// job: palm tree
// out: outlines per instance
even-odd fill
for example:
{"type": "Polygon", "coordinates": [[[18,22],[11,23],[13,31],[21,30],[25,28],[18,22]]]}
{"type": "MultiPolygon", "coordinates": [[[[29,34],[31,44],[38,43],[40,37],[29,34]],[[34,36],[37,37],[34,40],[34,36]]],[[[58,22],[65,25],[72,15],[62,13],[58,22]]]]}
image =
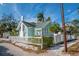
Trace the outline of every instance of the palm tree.
{"type": "Polygon", "coordinates": [[[74,20],[70,22],[73,24],[74,28],[74,33],[76,36],[76,38],[79,32],[79,20],[78,19],[74,19],[74,20]]]}
{"type": "Polygon", "coordinates": [[[46,21],[51,21],[51,18],[49,16],[46,21]]]}
{"type": "Polygon", "coordinates": [[[37,16],[37,21],[44,22],[44,17],[43,13],[38,13],[37,16]]]}
{"type": "Polygon", "coordinates": [[[75,26],[77,26],[78,28],[79,24],[79,20],[78,19],[74,19],[71,23],[75,26]]]}

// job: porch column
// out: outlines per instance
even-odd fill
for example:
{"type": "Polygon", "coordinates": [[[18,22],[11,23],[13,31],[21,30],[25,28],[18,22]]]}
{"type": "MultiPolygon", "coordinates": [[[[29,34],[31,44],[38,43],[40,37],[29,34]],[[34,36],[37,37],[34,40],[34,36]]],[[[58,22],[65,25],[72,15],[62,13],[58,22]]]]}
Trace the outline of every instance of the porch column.
{"type": "Polygon", "coordinates": [[[20,37],[23,37],[23,25],[22,20],[23,22],[23,16],[21,16],[21,26],[20,33],[20,37]]]}

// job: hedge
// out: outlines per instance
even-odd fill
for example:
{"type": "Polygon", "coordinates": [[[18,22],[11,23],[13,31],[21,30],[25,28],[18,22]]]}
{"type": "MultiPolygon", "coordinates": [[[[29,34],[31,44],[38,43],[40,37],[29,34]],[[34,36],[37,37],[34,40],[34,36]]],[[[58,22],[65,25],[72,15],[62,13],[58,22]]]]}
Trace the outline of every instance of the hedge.
{"type": "Polygon", "coordinates": [[[53,45],[53,37],[43,37],[43,47],[46,48],[47,48],[53,45]]]}

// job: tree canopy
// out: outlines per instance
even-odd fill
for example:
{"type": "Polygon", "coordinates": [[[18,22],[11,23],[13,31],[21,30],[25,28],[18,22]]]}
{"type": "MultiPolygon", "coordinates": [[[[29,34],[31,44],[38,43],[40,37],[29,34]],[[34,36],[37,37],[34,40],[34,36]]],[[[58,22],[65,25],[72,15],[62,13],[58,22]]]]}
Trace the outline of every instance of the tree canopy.
{"type": "Polygon", "coordinates": [[[71,23],[75,26],[79,27],[79,20],[78,19],[74,19],[71,23]]]}
{"type": "Polygon", "coordinates": [[[1,35],[6,32],[8,32],[13,35],[15,35],[14,30],[16,33],[16,29],[17,23],[16,19],[14,19],[13,15],[9,14],[10,15],[3,14],[2,19],[0,21],[0,33],[1,35]]]}
{"type": "Polygon", "coordinates": [[[51,21],[51,18],[49,16],[46,21],[51,21]]]}
{"type": "Polygon", "coordinates": [[[44,14],[42,13],[38,13],[37,16],[37,21],[41,21],[44,22],[44,14]]]}
{"type": "Polygon", "coordinates": [[[61,29],[61,28],[59,24],[57,23],[53,23],[51,27],[50,26],[50,31],[56,33],[57,33],[62,30],[61,29]]]}
{"type": "Polygon", "coordinates": [[[66,29],[67,30],[71,31],[71,33],[76,34],[79,32],[79,20],[77,19],[75,19],[71,21],[66,23],[67,24],[66,29]],[[70,26],[70,24],[71,24],[71,25],[70,26]]]}

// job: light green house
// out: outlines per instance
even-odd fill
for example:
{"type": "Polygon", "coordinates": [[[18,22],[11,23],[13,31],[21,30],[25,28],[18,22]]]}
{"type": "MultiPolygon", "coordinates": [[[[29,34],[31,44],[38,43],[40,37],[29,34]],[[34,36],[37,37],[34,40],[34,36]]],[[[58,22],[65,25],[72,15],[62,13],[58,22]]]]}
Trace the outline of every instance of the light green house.
{"type": "Polygon", "coordinates": [[[51,25],[51,22],[50,21],[38,22],[37,23],[33,22],[29,22],[23,21],[23,17],[21,17],[21,20],[18,25],[17,30],[19,30],[19,37],[23,37],[27,38],[32,37],[44,37],[42,36],[48,37],[52,37],[53,36],[51,32],[50,33],[49,29],[51,25]]]}

